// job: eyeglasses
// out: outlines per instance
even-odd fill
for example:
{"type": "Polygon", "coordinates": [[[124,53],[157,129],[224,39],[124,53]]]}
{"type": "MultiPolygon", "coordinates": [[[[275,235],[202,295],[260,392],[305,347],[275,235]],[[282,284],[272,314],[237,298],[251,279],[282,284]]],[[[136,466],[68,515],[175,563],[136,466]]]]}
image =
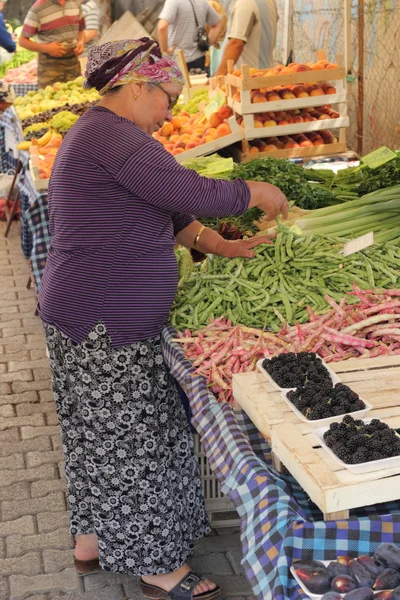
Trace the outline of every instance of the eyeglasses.
{"type": "Polygon", "coordinates": [[[168,106],[168,110],[171,111],[176,105],[178,101],[178,98],[173,98],[165,88],[160,84],[156,82],[151,82],[152,84],[160,89],[167,95],[169,103],[168,106]]]}

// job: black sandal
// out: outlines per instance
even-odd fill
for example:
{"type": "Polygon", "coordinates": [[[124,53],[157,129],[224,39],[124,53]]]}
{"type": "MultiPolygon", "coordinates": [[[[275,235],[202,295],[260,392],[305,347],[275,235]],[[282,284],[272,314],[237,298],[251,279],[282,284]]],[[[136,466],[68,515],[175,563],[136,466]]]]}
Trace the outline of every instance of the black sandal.
{"type": "Polygon", "coordinates": [[[74,558],[75,568],[78,574],[82,576],[96,573],[101,571],[101,568],[99,564],[99,559],[97,558],[89,560],[81,560],[74,558]]]}
{"type": "Polygon", "coordinates": [[[193,591],[201,581],[204,581],[205,577],[200,577],[191,571],[190,570],[178,584],[169,591],[167,591],[157,586],[144,582],[142,578],[140,580],[141,591],[144,597],[150,600],[193,600],[197,599],[202,600],[212,600],[218,597],[222,592],[222,588],[218,586],[213,589],[198,595],[193,596],[193,591]]]}

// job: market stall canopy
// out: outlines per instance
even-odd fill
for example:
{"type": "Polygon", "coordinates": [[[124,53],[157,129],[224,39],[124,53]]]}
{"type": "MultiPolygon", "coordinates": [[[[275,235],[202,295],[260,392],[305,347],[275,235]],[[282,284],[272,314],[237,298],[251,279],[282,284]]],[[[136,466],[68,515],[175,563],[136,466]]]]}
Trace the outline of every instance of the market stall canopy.
{"type": "Polygon", "coordinates": [[[137,39],[144,37],[151,37],[151,36],[130,11],[126,11],[121,18],[114,22],[101,39],[100,38],[99,44],[130,38],[137,39]]]}

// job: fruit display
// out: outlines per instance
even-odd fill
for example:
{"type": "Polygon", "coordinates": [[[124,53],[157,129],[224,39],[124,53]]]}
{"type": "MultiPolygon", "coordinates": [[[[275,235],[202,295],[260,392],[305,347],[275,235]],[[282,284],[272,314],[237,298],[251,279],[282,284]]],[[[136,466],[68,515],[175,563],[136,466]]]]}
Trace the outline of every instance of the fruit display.
{"type": "Polygon", "coordinates": [[[23,143],[30,144],[30,150],[34,166],[37,168],[40,179],[49,179],[55,158],[63,138],[61,134],[50,128],[41,138],[32,140],[32,142],[21,142],[23,143]]]}
{"type": "MultiPolygon", "coordinates": [[[[294,109],[285,111],[265,112],[254,114],[254,128],[260,128],[281,126],[327,120],[339,118],[340,114],[329,105],[324,105],[316,108],[308,108],[294,109]]],[[[244,119],[240,115],[237,119],[239,125],[244,126],[244,119]]]]}
{"type": "MultiPolygon", "coordinates": [[[[31,91],[25,96],[17,97],[14,104],[15,109],[20,119],[24,121],[29,118],[52,109],[67,105],[71,106],[95,101],[99,99],[99,93],[94,89],[87,90],[82,87],[83,77],[81,76],[74,80],[66,83],[56,83],[52,86],[48,86],[36,92],[31,91]]],[[[24,122],[24,126],[31,124],[30,122],[26,123],[24,122]]],[[[44,120],[41,116],[40,120],[44,120]]]]}
{"type": "MultiPolygon", "coordinates": [[[[252,104],[253,103],[275,102],[283,100],[292,100],[302,98],[314,97],[328,95],[333,95],[337,93],[336,87],[332,84],[327,82],[320,82],[321,83],[287,85],[285,86],[273,86],[251,90],[250,96],[252,104]]],[[[235,92],[232,97],[232,101],[240,102],[240,92],[235,92]]]]}
{"type": "Polygon", "coordinates": [[[306,560],[293,563],[292,569],[302,584],[305,591],[314,594],[320,595],[321,600],[400,600],[400,550],[395,544],[383,542],[379,545],[373,556],[364,555],[354,558],[347,556],[339,556],[336,561],[332,561],[327,565],[320,561],[306,560]]]}
{"type": "Polygon", "coordinates": [[[318,385],[323,385],[326,381],[330,382],[330,376],[329,372],[320,359],[315,353],[309,352],[302,352],[298,353],[293,353],[281,354],[270,359],[264,359],[262,366],[280,388],[294,388],[312,383],[318,385]]]}
{"type": "MultiPolygon", "coordinates": [[[[48,122],[52,118],[60,112],[66,110],[64,104],[60,107],[56,107],[40,113],[36,115],[23,120],[22,124],[24,128],[24,130],[29,127],[38,123],[48,122]]],[[[90,101],[79,104],[68,105],[68,112],[78,116],[80,116],[90,108],[96,104],[96,101],[90,101]]]]}
{"type": "Polygon", "coordinates": [[[324,435],[324,440],[328,447],[344,462],[348,464],[358,464],[387,458],[400,455],[400,436],[392,429],[388,425],[377,419],[373,419],[368,425],[360,420],[355,420],[348,414],[341,423],[332,423],[327,431],[324,435]]]}
{"type": "MultiPolygon", "coordinates": [[[[302,72],[328,70],[333,69],[337,69],[338,65],[330,62],[326,59],[322,59],[315,62],[297,63],[293,62],[286,66],[282,64],[280,64],[272,68],[265,69],[249,68],[249,74],[251,78],[273,76],[291,74],[302,72]]],[[[242,73],[240,69],[236,69],[231,74],[237,77],[242,77],[242,73]]]]}
{"type": "Polygon", "coordinates": [[[333,134],[328,130],[322,130],[318,131],[308,132],[303,133],[293,134],[291,136],[285,135],[255,139],[249,142],[249,153],[256,155],[260,153],[281,150],[307,148],[311,148],[314,146],[323,146],[335,143],[337,140],[333,134]]]}
{"type": "Polygon", "coordinates": [[[350,389],[346,384],[338,383],[333,387],[331,380],[326,380],[321,384],[317,384],[313,382],[308,382],[294,390],[289,391],[287,395],[288,400],[309,420],[319,420],[354,412],[362,410],[366,408],[364,403],[355,392],[350,389]]]}
{"type": "Polygon", "coordinates": [[[189,115],[195,114],[199,112],[199,105],[203,104],[208,104],[209,100],[209,93],[207,89],[195,91],[190,99],[186,104],[179,103],[174,107],[173,112],[173,116],[179,116],[180,112],[189,113],[189,115]]]}
{"type": "Polygon", "coordinates": [[[231,108],[224,104],[215,112],[208,117],[202,112],[192,115],[186,112],[181,112],[178,117],[173,117],[171,121],[166,121],[160,129],[152,136],[163,144],[164,148],[173,155],[177,155],[194,148],[207,143],[212,142],[231,133],[231,129],[227,119],[232,116],[233,112],[231,108]]]}

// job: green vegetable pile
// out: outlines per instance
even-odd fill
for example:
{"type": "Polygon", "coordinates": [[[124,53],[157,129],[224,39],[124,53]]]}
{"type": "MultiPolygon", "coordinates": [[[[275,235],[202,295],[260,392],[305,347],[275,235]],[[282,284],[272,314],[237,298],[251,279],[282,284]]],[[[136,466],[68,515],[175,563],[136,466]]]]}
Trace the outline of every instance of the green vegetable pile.
{"type": "Polygon", "coordinates": [[[262,159],[255,159],[248,162],[237,165],[231,174],[230,179],[241,178],[248,180],[266,182],[270,183],[279,187],[289,200],[295,202],[296,206],[306,210],[313,209],[332,204],[338,201],[334,192],[330,189],[317,183],[310,182],[304,168],[296,165],[284,159],[271,158],[262,159]]]}
{"type": "MultiPolygon", "coordinates": [[[[345,257],[340,253],[344,240],[340,238],[315,236],[297,237],[287,229],[279,232],[274,244],[260,246],[255,249],[256,257],[250,260],[213,257],[204,262],[200,270],[190,274],[181,281],[171,314],[171,322],[178,330],[199,328],[207,325],[210,320],[224,315],[234,323],[261,328],[268,327],[278,332],[284,322],[291,324],[308,322],[309,318],[307,305],[317,314],[322,314],[331,307],[325,298],[326,293],[338,302],[357,284],[361,289],[391,288],[400,286],[400,238],[381,246],[373,246],[361,252],[345,257]]],[[[350,303],[359,301],[355,296],[349,296],[350,303]]]]}
{"type": "Polygon", "coordinates": [[[25,49],[21,49],[16,52],[11,60],[0,65],[0,79],[4,76],[8,70],[12,68],[16,68],[34,59],[37,55],[37,53],[25,49]]]}

